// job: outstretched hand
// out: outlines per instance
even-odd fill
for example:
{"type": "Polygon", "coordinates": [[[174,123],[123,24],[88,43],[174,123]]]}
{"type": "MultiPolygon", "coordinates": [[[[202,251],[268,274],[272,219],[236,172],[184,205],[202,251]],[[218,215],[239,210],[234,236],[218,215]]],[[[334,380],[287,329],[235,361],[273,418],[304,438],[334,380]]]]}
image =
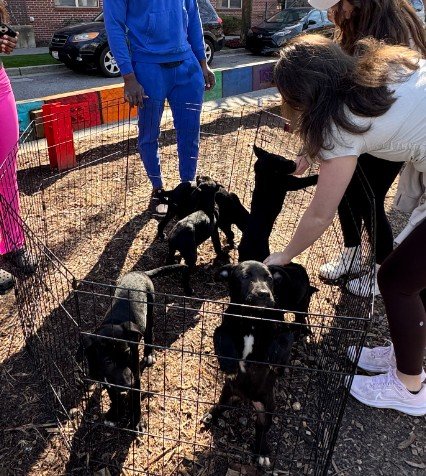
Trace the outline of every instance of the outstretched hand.
{"type": "Polygon", "coordinates": [[[290,263],[291,261],[287,256],[285,252],[276,252],[271,254],[264,260],[264,264],[268,266],[270,265],[283,266],[284,266],[290,263]]]}
{"type": "Polygon", "coordinates": [[[295,161],[296,165],[296,169],[293,173],[293,175],[303,175],[304,172],[308,169],[310,165],[305,156],[298,156],[295,161]]]}

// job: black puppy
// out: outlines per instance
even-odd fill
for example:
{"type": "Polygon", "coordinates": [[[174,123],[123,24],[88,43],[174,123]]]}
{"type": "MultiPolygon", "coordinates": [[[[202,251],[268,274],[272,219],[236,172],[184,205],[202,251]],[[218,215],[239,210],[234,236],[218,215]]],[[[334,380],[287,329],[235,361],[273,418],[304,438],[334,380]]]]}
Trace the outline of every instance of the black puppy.
{"type": "MultiPolygon", "coordinates": [[[[222,184],[218,183],[218,190],[215,196],[215,202],[217,206],[218,218],[218,228],[224,232],[229,245],[234,246],[234,238],[235,236],[232,230],[232,225],[234,224],[243,232],[248,224],[249,212],[242,204],[238,196],[232,192],[228,192],[222,184]]],[[[207,176],[197,176],[197,185],[202,181],[212,180],[207,176]]]]}
{"type": "Polygon", "coordinates": [[[164,230],[169,221],[176,216],[181,219],[196,211],[198,202],[197,197],[198,185],[196,181],[188,181],[178,184],[173,190],[167,191],[159,191],[159,197],[160,203],[167,204],[167,213],[158,224],[157,237],[164,240],[164,230]]]}
{"type": "Polygon", "coordinates": [[[113,425],[129,413],[130,419],[130,424],[133,429],[139,429],[141,416],[140,395],[140,366],[138,346],[141,339],[144,338],[144,363],[151,366],[155,361],[154,353],[152,348],[153,338],[153,320],[154,286],[151,278],[167,275],[179,269],[183,274],[183,283],[186,288],[188,278],[187,274],[188,268],[184,265],[177,265],[161,267],[147,272],[131,272],[123,276],[117,285],[111,306],[107,312],[103,321],[93,335],[82,334],[76,361],[81,362],[86,355],[90,378],[105,383],[111,402],[111,406],[105,417],[105,421],[113,425]]]}
{"type": "Polygon", "coordinates": [[[310,333],[306,325],[306,319],[305,317],[308,312],[311,297],[318,289],[310,285],[310,281],[306,270],[302,265],[295,263],[290,263],[284,266],[270,265],[268,267],[274,278],[274,295],[277,308],[294,313],[296,322],[298,326],[292,326],[292,330],[296,338],[310,333]]]}
{"type": "MultiPolygon", "coordinates": [[[[198,200],[200,209],[177,222],[171,231],[168,238],[169,252],[166,264],[170,264],[174,262],[176,251],[179,251],[186,264],[189,268],[190,273],[195,266],[197,259],[197,247],[211,237],[216,254],[220,255],[222,251],[218,232],[217,219],[217,213],[215,209],[215,195],[220,186],[214,181],[210,179],[209,181],[203,181],[198,185],[199,191],[198,200]]],[[[189,293],[192,294],[192,290],[188,289],[189,293]]]]}
{"type": "MultiPolygon", "coordinates": [[[[199,194],[200,190],[199,185],[204,182],[208,182],[212,180],[209,176],[197,176],[196,181],[184,182],[180,183],[172,191],[162,191],[159,197],[160,202],[168,205],[167,213],[158,225],[157,238],[164,239],[164,230],[170,220],[176,216],[181,219],[200,209],[199,194]]],[[[243,205],[236,194],[228,191],[222,185],[218,183],[218,190],[215,199],[217,205],[218,217],[218,226],[224,233],[227,239],[228,244],[233,246],[234,242],[234,234],[231,228],[234,223],[243,232],[247,224],[249,213],[243,205]]]]}
{"type": "Polygon", "coordinates": [[[219,278],[228,281],[231,303],[223,315],[222,324],[215,330],[214,337],[215,352],[218,357],[220,369],[228,374],[219,401],[204,418],[205,423],[214,422],[229,403],[235,398],[251,401],[257,412],[255,443],[255,453],[261,466],[270,466],[269,454],[270,450],[267,440],[267,433],[272,423],[272,414],[275,408],[274,395],[275,382],[283,367],[288,361],[294,338],[291,324],[287,325],[283,322],[283,312],[277,309],[277,304],[290,311],[308,310],[310,293],[309,280],[306,284],[303,274],[307,272],[301,266],[301,280],[295,275],[296,280],[295,287],[300,286],[295,295],[290,295],[294,289],[284,289],[291,272],[287,275],[280,267],[269,268],[261,262],[247,261],[234,265],[226,265],[219,270],[219,278]]]}
{"type": "Polygon", "coordinates": [[[232,225],[235,224],[243,233],[247,226],[249,218],[249,212],[242,204],[239,198],[235,193],[229,192],[222,186],[220,186],[215,198],[218,209],[218,226],[224,233],[227,239],[227,243],[232,247],[234,246],[234,233],[232,230],[232,225]]]}
{"type": "Polygon", "coordinates": [[[282,209],[287,191],[295,191],[316,184],[318,179],[317,175],[299,178],[291,175],[296,169],[295,162],[275,154],[271,154],[254,145],[254,152],[258,159],[254,165],[255,177],[255,186],[252,197],[250,214],[246,229],[243,234],[239,247],[239,261],[254,260],[262,261],[270,254],[269,247],[269,237],[276,219],[282,209]]]}

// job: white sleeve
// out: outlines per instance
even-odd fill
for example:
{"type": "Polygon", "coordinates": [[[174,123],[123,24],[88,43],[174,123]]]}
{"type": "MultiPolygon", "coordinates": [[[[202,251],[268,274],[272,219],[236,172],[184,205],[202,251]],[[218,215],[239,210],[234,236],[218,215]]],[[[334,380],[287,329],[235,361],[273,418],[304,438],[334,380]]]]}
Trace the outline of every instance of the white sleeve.
{"type": "Polygon", "coordinates": [[[326,160],[339,157],[348,156],[355,156],[357,157],[366,151],[366,146],[363,134],[355,134],[336,128],[338,127],[333,126],[332,131],[328,139],[326,139],[326,148],[321,149],[319,155],[321,159],[326,160]]]}

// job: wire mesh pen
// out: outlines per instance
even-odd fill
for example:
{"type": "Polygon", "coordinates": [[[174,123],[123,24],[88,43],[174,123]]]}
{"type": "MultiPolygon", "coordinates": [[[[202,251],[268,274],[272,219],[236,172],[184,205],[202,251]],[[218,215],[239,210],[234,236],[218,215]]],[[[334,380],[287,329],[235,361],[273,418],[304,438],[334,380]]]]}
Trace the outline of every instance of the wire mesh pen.
{"type": "MultiPolygon", "coordinates": [[[[103,382],[90,379],[86,362],[76,358],[82,335],[97,336],[96,330],[113,300],[117,279],[129,270],[147,270],[163,265],[167,254],[167,244],[154,240],[158,220],[150,207],[151,187],[140,162],[137,139],[137,119],[118,112],[124,105],[113,101],[103,113],[118,117],[114,124],[89,127],[81,123],[74,131],[77,167],[60,172],[50,170],[47,141],[35,138],[36,124],[32,124],[22,138],[17,171],[20,190],[21,217],[13,212],[6,197],[0,195],[3,216],[15,222],[24,231],[27,249],[38,259],[37,271],[31,276],[17,275],[16,294],[22,328],[37,378],[42,379],[49,390],[51,406],[70,456],[64,464],[64,472],[85,474],[107,467],[112,475],[122,472],[151,475],[225,475],[229,467],[241,475],[244,467],[253,463],[253,410],[244,402],[226,410],[217,427],[205,428],[200,419],[217,400],[225,377],[219,369],[211,338],[229,301],[226,287],[212,278],[217,268],[211,243],[207,242],[201,246],[194,278],[194,297],[183,297],[178,275],[155,280],[154,335],[155,364],[142,370],[140,391],[143,431],[137,432],[125,425],[105,425],[104,416],[111,405],[103,382]]],[[[345,247],[337,218],[320,240],[297,259],[308,271],[312,284],[320,290],[312,297],[306,325],[312,334],[296,345],[275,389],[277,404],[270,436],[272,448],[270,474],[297,475],[326,475],[348,395],[347,386],[355,371],[355,364],[347,358],[347,348],[352,345],[359,354],[372,316],[374,251],[363,227],[361,231],[361,253],[365,271],[370,274],[368,298],[362,298],[347,294],[341,282],[325,283],[318,278],[318,267],[345,247]]],[[[231,111],[215,110],[202,112],[198,173],[210,176],[238,195],[245,206],[249,208],[253,186],[253,144],[291,159],[295,158],[300,145],[295,136],[286,132],[277,105],[266,109],[247,107],[231,111]]],[[[289,241],[314,192],[311,188],[289,193],[270,239],[271,250],[278,251],[289,241]]],[[[166,106],[162,121],[159,144],[165,187],[172,188],[179,183],[175,132],[170,111],[166,106]]],[[[228,249],[230,261],[238,261],[238,252],[228,249]]],[[[1,236],[8,236],[8,228],[2,220],[1,236]]]]}

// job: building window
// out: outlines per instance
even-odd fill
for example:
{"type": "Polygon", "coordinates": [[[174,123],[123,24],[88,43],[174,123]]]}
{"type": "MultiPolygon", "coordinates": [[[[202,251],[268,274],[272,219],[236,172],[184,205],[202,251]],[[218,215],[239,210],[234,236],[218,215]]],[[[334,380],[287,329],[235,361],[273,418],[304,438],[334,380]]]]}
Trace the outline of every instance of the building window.
{"type": "Polygon", "coordinates": [[[221,7],[224,8],[230,8],[241,9],[242,7],[242,0],[221,0],[221,7]]]}
{"type": "Polygon", "coordinates": [[[86,7],[89,8],[94,7],[98,7],[99,5],[99,0],[55,0],[55,6],[68,7],[77,7],[82,8],[86,7]]]}

